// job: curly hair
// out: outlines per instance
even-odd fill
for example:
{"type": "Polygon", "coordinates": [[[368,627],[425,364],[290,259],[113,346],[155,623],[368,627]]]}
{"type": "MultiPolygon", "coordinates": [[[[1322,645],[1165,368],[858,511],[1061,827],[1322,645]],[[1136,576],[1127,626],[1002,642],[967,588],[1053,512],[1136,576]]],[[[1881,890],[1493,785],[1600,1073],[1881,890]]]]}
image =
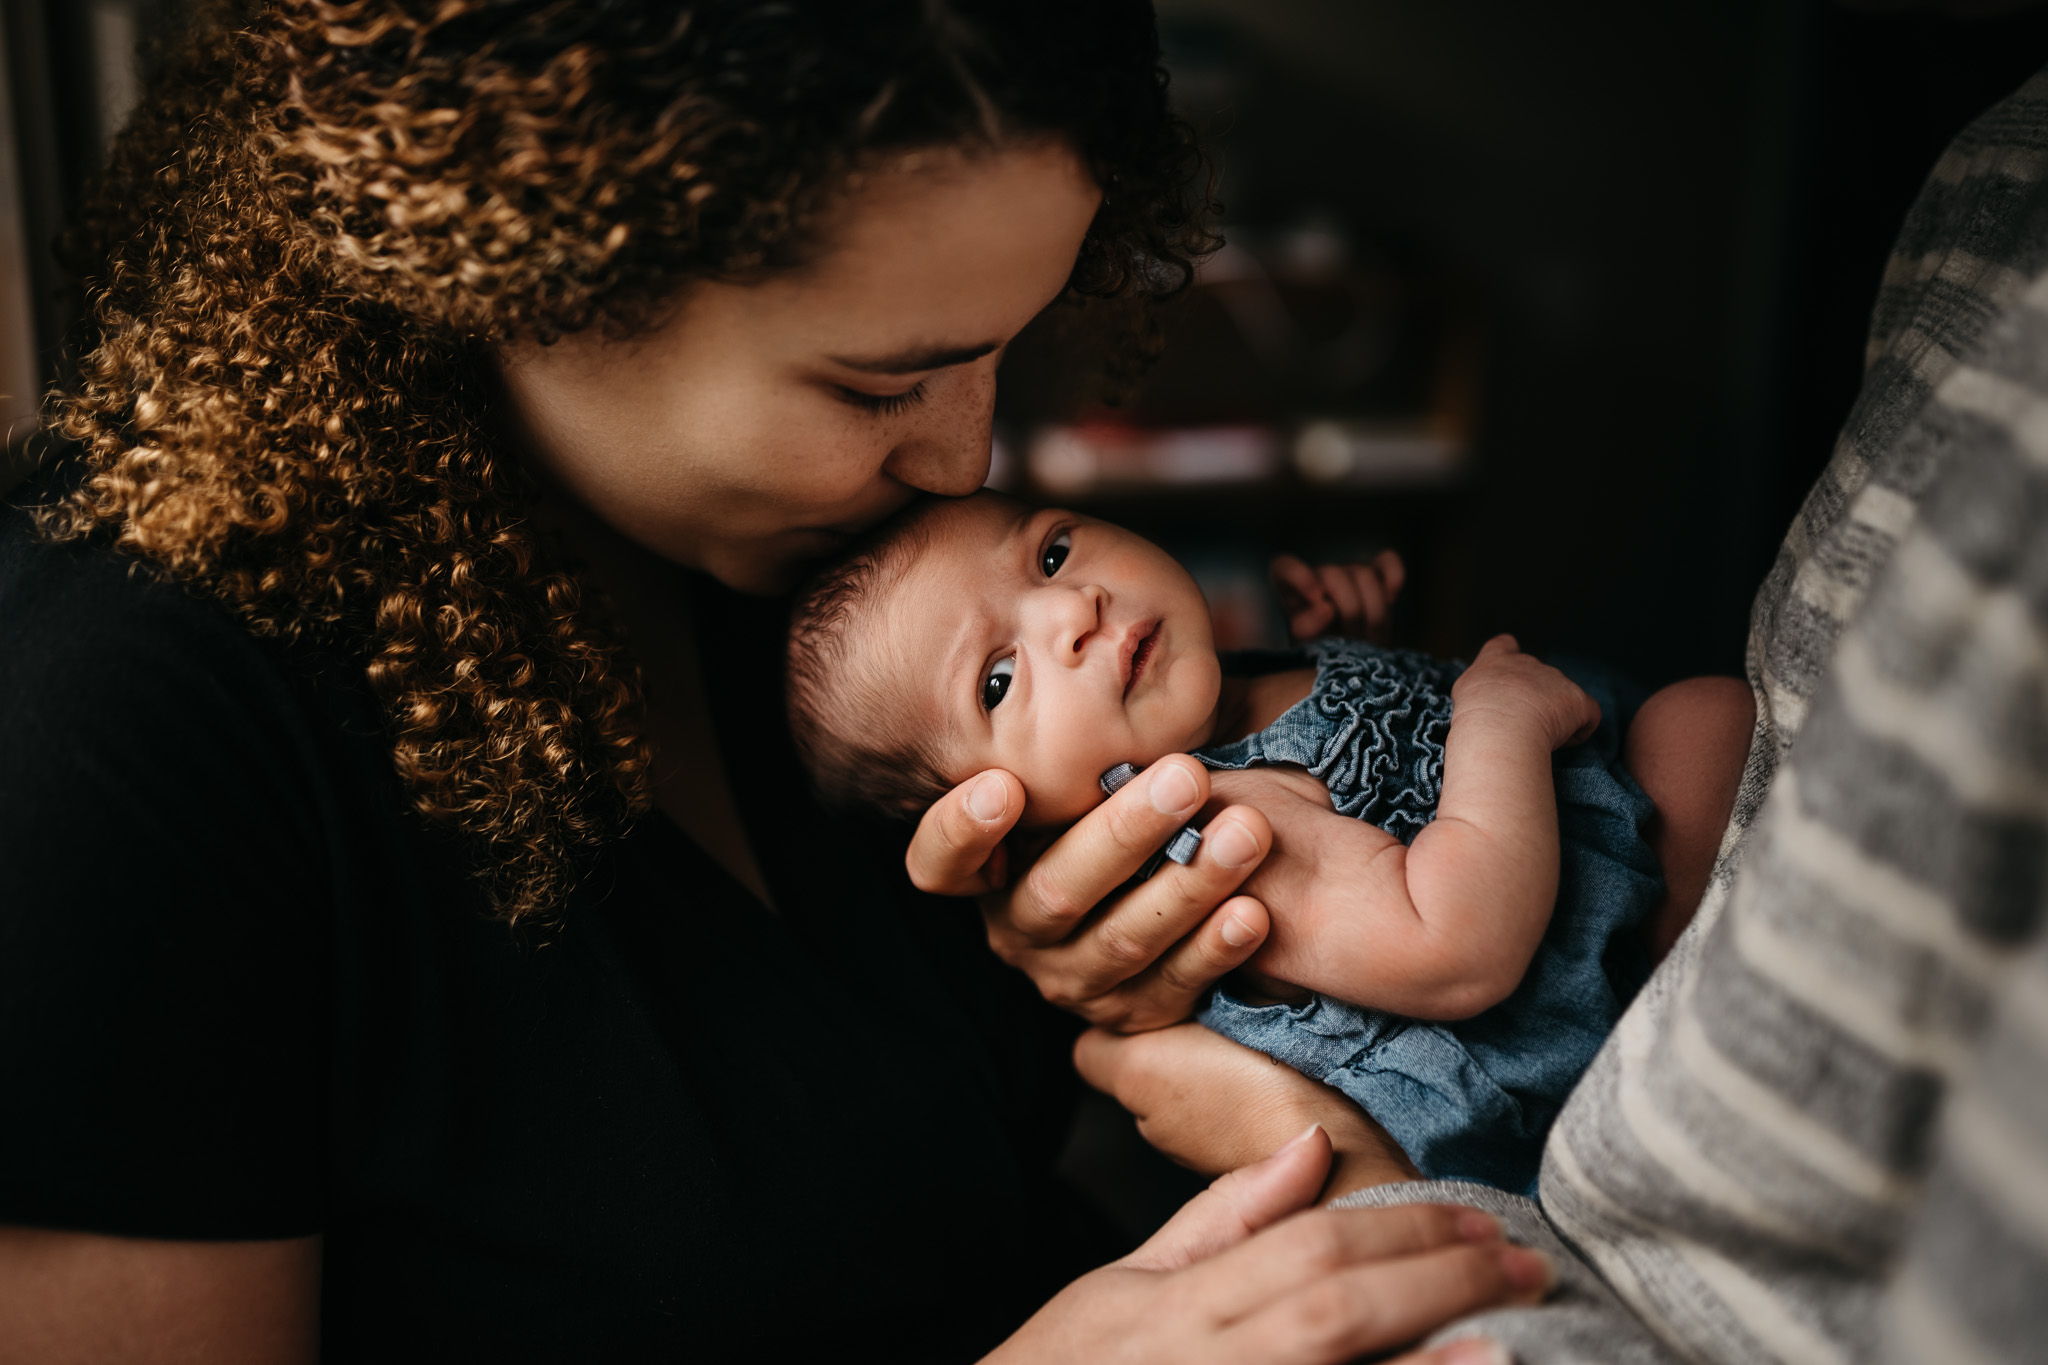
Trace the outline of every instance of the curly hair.
{"type": "Polygon", "coordinates": [[[1143,0],[192,0],[67,250],[89,299],[50,418],[84,467],[78,487],[40,513],[46,535],[104,538],[222,603],[257,635],[338,645],[359,662],[386,716],[396,770],[421,815],[459,833],[495,912],[511,920],[558,910],[588,855],[650,802],[639,676],[589,585],[525,515],[535,492],[495,422],[494,348],[600,327],[629,334],[694,280],[759,278],[803,260],[852,174],[893,151],[1059,136],[1078,149],[1105,193],[1064,297],[1101,298],[1137,321],[1130,356],[1156,348],[1147,305],[1186,287],[1193,257],[1210,247],[1192,137],[1167,109],[1152,15],[1143,0]]]}

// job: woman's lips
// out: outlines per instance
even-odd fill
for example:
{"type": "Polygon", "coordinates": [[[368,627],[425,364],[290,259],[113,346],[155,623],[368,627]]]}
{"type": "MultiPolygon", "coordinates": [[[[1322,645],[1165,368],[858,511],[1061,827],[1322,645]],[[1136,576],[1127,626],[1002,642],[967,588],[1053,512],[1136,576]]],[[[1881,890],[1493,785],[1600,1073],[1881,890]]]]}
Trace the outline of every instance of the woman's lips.
{"type": "Polygon", "coordinates": [[[1144,623],[1134,629],[1125,646],[1124,679],[1123,695],[1127,698],[1138,680],[1158,641],[1159,621],[1144,623]]]}

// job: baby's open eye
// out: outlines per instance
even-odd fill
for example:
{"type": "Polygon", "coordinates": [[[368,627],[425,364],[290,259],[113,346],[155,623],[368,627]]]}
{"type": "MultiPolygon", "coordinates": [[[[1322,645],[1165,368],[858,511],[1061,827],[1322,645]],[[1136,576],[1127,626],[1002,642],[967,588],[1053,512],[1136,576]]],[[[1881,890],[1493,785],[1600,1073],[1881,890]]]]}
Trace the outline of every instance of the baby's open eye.
{"type": "Polygon", "coordinates": [[[991,710],[1001,703],[1008,691],[1014,675],[1016,662],[1014,656],[998,660],[991,668],[982,685],[981,702],[984,710],[991,710]]]}
{"type": "Polygon", "coordinates": [[[1063,530],[1049,542],[1041,553],[1040,566],[1045,576],[1050,577],[1054,575],[1066,560],[1071,550],[1071,533],[1063,530]]]}

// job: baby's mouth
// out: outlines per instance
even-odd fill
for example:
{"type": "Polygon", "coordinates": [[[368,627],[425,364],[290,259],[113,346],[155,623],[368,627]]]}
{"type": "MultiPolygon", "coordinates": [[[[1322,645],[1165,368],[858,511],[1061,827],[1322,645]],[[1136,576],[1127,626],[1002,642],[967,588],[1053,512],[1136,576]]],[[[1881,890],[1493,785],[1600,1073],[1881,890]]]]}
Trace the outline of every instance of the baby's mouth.
{"type": "Polygon", "coordinates": [[[1159,635],[1159,623],[1155,621],[1146,626],[1142,635],[1134,631],[1126,666],[1126,673],[1123,694],[1127,698],[1138,680],[1158,641],[1159,635]]]}

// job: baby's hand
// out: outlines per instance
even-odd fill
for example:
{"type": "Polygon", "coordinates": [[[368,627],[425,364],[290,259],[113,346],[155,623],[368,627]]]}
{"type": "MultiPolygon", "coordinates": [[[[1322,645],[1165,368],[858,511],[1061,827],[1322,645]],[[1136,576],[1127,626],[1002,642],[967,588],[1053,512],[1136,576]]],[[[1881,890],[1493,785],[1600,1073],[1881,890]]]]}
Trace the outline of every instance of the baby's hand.
{"type": "Polygon", "coordinates": [[[1271,574],[1287,616],[1290,638],[1297,643],[1320,636],[1335,635],[1384,643],[1392,607],[1405,579],[1405,566],[1396,551],[1381,551],[1369,564],[1327,565],[1313,568],[1297,557],[1282,554],[1271,563],[1271,574]]]}
{"type": "Polygon", "coordinates": [[[1453,686],[1454,719],[1477,712],[1499,712],[1517,715],[1544,734],[1553,750],[1589,739],[1601,720],[1600,708],[1580,687],[1559,670],[1522,651],[1512,635],[1499,635],[1489,641],[1453,686]]]}

